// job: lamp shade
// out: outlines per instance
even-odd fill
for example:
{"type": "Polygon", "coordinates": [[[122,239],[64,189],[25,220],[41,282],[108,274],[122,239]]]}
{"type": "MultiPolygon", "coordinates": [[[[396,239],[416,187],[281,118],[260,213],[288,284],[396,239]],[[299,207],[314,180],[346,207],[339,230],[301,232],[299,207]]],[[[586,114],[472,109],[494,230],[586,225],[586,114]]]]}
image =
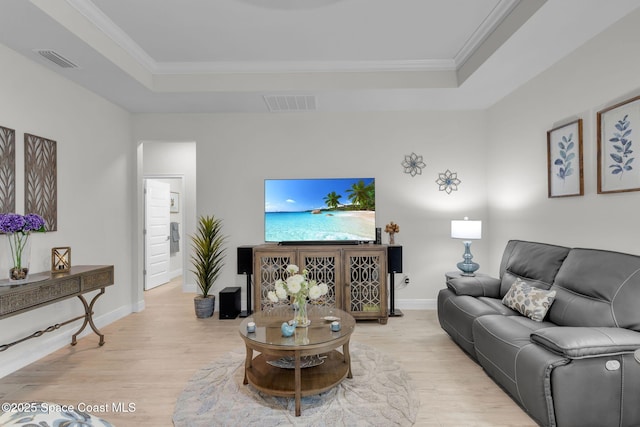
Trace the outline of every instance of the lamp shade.
{"type": "Polygon", "coordinates": [[[472,240],[473,239],[481,239],[482,229],[482,221],[478,220],[468,220],[468,217],[463,220],[451,220],[451,238],[472,240]]]}

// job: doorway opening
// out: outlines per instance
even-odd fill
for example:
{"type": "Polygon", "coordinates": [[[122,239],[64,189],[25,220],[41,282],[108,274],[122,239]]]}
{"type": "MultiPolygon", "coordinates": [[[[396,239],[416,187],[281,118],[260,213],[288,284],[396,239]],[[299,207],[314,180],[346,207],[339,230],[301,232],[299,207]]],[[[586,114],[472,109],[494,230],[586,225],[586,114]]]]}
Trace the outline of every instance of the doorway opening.
{"type": "Polygon", "coordinates": [[[172,254],[170,246],[168,266],[166,260],[163,268],[168,272],[168,280],[175,281],[176,276],[181,276],[181,286],[183,291],[190,291],[189,279],[188,256],[189,249],[188,236],[193,234],[196,224],[196,142],[139,141],[137,172],[138,180],[138,217],[137,262],[138,270],[137,275],[139,286],[132,288],[132,300],[134,311],[144,310],[144,291],[153,287],[146,284],[149,262],[146,257],[153,251],[146,248],[145,236],[147,217],[145,187],[148,180],[169,183],[169,206],[174,211],[169,213],[169,233],[158,232],[158,237],[163,233],[165,242],[172,239],[171,223],[176,223],[173,235],[175,248],[172,254]]]}

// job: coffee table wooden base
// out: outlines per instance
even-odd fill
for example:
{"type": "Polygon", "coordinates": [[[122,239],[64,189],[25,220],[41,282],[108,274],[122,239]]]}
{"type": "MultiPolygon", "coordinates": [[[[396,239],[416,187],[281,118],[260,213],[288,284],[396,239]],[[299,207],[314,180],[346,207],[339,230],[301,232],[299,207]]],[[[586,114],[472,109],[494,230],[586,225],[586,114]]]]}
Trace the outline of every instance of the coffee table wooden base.
{"type": "MultiPolygon", "coordinates": [[[[301,416],[301,406],[300,401],[301,397],[318,394],[323,392],[335,386],[347,378],[352,378],[350,367],[350,359],[347,345],[343,348],[344,354],[336,350],[321,355],[327,356],[323,363],[317,366],[301,369],[299,365],[300,355],[295,355],[298,363],[295,369],[278,368],[267,363],[267,360],[273,360],[277,357],[261,354],[251,359],[251,350],[247,348],[248,359],[246,364],[244,384],[249,383],[257,389],[270,395],[295,398],[295,416],[301,416]]],[[[292,350],[288,355],[294,355],[292,350]]]]}

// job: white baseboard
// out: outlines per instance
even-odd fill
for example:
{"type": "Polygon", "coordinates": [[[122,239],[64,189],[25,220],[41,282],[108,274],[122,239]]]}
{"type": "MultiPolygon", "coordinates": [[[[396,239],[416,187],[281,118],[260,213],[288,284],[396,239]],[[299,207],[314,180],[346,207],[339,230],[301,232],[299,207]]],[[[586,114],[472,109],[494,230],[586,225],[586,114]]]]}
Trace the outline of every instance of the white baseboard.
{"type": "Polygon", "coordinates": [[[433,299],[402,299],[395,301],[394,308],[397,308],[401,310],[437,310],[437,300],[433,299]]]}
{"type": "MultiPolygon", "coordinates": [[[[28,352],[21,352],[20,347],[22,343],[18,344],[14,347],[7,349],[5,354],[11,352],[15,353],[14,357],[0,366],[0,378],[10,374],[70,344],[72,338],[81,324],[79,320],[69,325],[67,329],[55,335],[49,337],[46,335],[27,341],[37,345],[31,347],[28,352]]],[[[112,323],[132,313],[132,307],[121,307],[113,311],[93,318],[95,325],[99,329],[112,323]]],[[[88,325],[85,329],[77,338],[81,338],[92,334],[96,339],[96,350],[101,351],[97,346],[99,338],[88,325]]],[[[105,345],[108,345],[109,336],[105,336],[105,345]]]]}

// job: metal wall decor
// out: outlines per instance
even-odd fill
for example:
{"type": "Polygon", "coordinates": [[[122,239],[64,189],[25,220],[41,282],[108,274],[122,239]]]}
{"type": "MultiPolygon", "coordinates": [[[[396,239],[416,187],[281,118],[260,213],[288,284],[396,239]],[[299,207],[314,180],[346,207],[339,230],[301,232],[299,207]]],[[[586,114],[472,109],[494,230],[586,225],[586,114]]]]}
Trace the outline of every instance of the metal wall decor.
{"type": "Polygon", "coordinates": [[[0,212],[9,213],[15,212],[15,130],[0,126],[0,212]]]}
{"type": "Polygon", "coordinates": [[[426,165],[423,161],[423,156],[415,154],[414,152],[409,155],[405,155],[402,165],[404,169],[404,173],[410,174],[413,178],[416,175],[422,175],[422,168],[426,167],[426,165]]]}
{"type": "Polygon", "coordinates": [[[45,219],[47,231],[57,231],[57,160],[56,141],[25,133],[24,137],[25,149],[25,212],[39,214],[45,219]]]}
{"type": "Polygon", "coordinates": [[[458,191],[458,186],[461,182],[461,180],[457,178],[457,173],[451,171],[447,169],[444,173],[440,173],[438,178],[436,182],[439,186],[439,191],[445,191],[448,195],[453,191],[458,191]]]}

